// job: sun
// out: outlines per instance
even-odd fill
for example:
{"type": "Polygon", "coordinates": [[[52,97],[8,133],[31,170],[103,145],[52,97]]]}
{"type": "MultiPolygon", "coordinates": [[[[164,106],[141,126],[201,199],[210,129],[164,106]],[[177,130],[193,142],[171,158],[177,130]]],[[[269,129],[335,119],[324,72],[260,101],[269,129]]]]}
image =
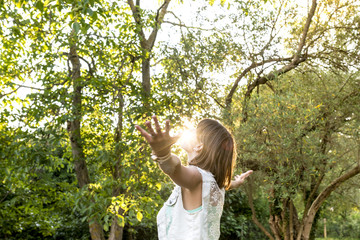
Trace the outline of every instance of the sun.
{"type": "Polygon", "coordinates": [[[185,129],[195,129],[197,124],[192,121],[188,118],[184,118],[182,126],[183,124],[184,128],[185,129]]]}
{"type": "Polygon", "coordinates": [[[181,136],[178,142],[179,143],[181,144],[186,142],[189,141],[193,140],[196,136],[196,124],[190,120],[186,118],[183,121],[183,126],[181,130],[181,136]]]}

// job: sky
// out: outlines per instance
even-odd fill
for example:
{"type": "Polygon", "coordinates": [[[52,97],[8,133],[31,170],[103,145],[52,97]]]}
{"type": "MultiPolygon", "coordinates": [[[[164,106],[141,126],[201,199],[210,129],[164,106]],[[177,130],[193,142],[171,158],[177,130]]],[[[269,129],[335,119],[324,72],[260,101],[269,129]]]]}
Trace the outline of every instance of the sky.
{"type": "MultiPolygon", "coordinates": [[[[208,5],[208,1],[203,0],[193,1],[194,0],[188,1],[184,0],[182,4],[177,0],[172,0],[168,8],[169,13],[165,17],[165,21],[174,22],[178,23],[178,20],[170,13],[172,12],[176,14],[186,26],[200,27],[202,28],[209,29],[213,27],[211,23],[196,20],[197,11],[203,4],[208,5]]],[[[162,25],[157,38],[157,44],[161,42],[166,42],[175,45],[179,42],[180,36],[179,26],[172,26],[171,24],[164,22],[162,25]]],[[[230,67],[223,72],[217,73],[205,73],[206,77],[218,79],[222,79],[223,84],[228,84],[235,80],[229,76],[235,74],[237,69],[230,67]]],[[[213,16],[227,10],[226,6],[233,1],[226,1],[225,7],[220,7],[220,0],[217,0],[213,6],[207,8],[203,13],[207,16],[213,16]]],[[[148,10],[155,11],[161,6],[163,1],[155,0],[141,0],[141,7],[148,10]]],[[[18,92],[18,96],[23,97],[32,92],[37,91],[29,88],[20,88],[18,92]]],[[[152,74],[156,74],[163,70],[159,66],[155,66],[151,68],[152,74]]],[[[296,2],[300,4],[304,7],[308,6],[310,0],[301,0],[296,2]]],[[[41,87],[31,82],[29,78],[24,84],[24,85],[36,87],[42,88],[41,87]]],[[[241,85],[246,83],[246,79],[239,84],[241,85]]],[[[149,32],[145,32],[145,34],[150,34],[150,29],[149,32]]],[[[20,107],[15,105],[15,108],[20,107]]]]}

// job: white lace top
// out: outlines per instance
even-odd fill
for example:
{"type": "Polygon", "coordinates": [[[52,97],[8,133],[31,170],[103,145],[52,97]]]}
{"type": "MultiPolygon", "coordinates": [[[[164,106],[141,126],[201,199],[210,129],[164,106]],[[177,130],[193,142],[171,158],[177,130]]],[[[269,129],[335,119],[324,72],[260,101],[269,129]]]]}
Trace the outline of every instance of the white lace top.
{"type": "Polygon", "coordinates": [[[159,212],[157,216],[158,236],[160,240],[208,240],[219,239],[220,235],[220,219],[222,214],[224,201],[225,190],[219,188],[213,176],[210,172],[201,169],[197,167],[202,176],[202,206],[201,210],[194,212],[190,212],[184,209],[182,201],[181,190],[180,186],[176,185],[171,195],[159,212]]]}

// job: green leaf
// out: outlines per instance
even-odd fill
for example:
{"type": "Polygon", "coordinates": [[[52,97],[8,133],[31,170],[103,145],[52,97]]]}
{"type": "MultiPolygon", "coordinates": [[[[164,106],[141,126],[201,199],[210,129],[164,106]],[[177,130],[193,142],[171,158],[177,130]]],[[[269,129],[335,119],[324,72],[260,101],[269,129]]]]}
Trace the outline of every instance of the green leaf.
{"type": "Polygon", "coordinates": [[[80,29],[80,24],[78,22],[74,22],[73,26],[73,30],[74,29],[76,33],[78,33],[80,29]]]}
{"type": "Polygon", "coordinates": [[[91,8],[87,8],[87,13],[91,16],[93,16],[94,13],[91,8]]]}
{"type": "Polygon", "coordinates": [[[142,218],[143,218],[143,214],[141,212],[137,212],[137,216],[136,217],[139,222],[141,222],[142,218]]]}
{"type": "Polygon", "coordinates": [[[105,229],[103,230],[107,232],[109,229],[109,224],[107,223],[105,223],[103,227],[105,229]]]}
{"type": "Polygon", "coordinates": [[[44,3],[41,1],[37,1],[35,5],[36,8],[42,12],[43,12],[44,8],[44,3]]]}
{"type": "Polygon", "coordinates": [[[23,1],[22,0],[18,0],[17,2],[16,0],[16,7],[21,8],[22,7],[23,1]]]}

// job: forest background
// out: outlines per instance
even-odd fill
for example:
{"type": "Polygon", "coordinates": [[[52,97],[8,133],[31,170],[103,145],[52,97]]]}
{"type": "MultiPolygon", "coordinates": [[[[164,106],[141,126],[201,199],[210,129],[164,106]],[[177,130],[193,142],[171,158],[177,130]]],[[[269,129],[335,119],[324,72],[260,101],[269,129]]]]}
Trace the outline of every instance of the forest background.
{"type": "MultiPolygon", "coordinates": [[[[170,119],[175,131],[180,131],[186,122],[194,124],[204,117],[218,119],[232,131],[236,139],[238,151],[236,174],[253,168],[254,173],[240,189],[227,192],[221,224],[221,239],[267,239],[306,240],[324,236],[325,225],[327,236],[340,239],[360,239],[360,124],[359,120],[360,104],[360,2],[353,0],[292,1],[287,0],[217,1],[166,1],[54,0],[0,0],[0,7],[0,181],[0,239],[157,239],[156,215],[173,186],[169,178],[160,171],[150,157],[150,149],[134,129],[134,124],[141,124],[153,114],[159,115],[161,120],[170,119]]],[[[183,152],[175,146],[174,151],[183,157],[183,152]]]]}

